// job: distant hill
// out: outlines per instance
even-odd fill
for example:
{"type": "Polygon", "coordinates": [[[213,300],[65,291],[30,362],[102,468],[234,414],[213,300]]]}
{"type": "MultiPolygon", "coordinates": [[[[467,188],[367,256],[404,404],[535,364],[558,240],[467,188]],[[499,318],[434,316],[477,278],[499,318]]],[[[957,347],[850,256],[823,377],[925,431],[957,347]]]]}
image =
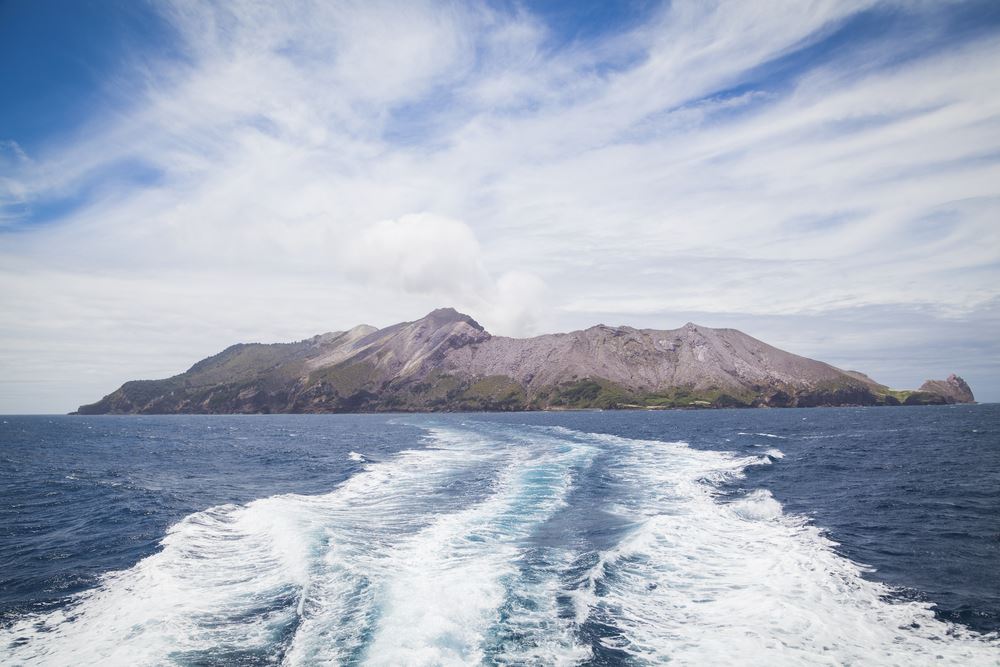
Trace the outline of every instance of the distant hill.
{"type": "Polygon", "coordinates": [[[967,383],[954,375],[943,381],[928,381],[917,391],[895,391],[856,371],[849,371],[780,350],[734,329],[715,329],[691,324],[669,331],[598,325],[585,330],[523,339],[493,336],[470,317],[450,309],[438,309],[419,320],[379,329],[365,325],[288,344],[237,344],[194,365],[186,372],[167,379],[128,382],[96,403],[79,407],[78,414],[262,413],[306,413],[408,411],[490,411],[601,408],[605,409],[747,407],[783,407],[968,403],[975,401],[967,383]]]}

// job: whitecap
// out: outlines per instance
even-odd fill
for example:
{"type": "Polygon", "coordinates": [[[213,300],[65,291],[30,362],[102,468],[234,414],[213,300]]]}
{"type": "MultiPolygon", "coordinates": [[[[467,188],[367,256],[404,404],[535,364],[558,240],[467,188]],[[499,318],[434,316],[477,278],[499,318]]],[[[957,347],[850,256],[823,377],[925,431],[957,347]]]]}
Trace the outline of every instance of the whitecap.
{"type": "Polygon", "coordinates": [[[785,515],[779,502],[767,490],[757,490],[729,503],[719,494],[717,485],[741,477],[748,466],[762,464],[768,459],[693,449],[681,443],[645,442],[607,436],[593,436],[609,443],[626,462],[614,472],[628,477],[634,493],[624,505],[637,527],[614,548],[600,553],[593,568],[572,591],[578,623],[601,626],[601,645],[629,654],[632,660],[649,663],[755,665],[848,664],[885,665],[934,663],[955,665],[996,664],[1000,640],[936,618],[929,604],[894,600],[891,588],[862,576],[869,569],[837,554],[834,543],[802,517],[785,515]]]}
{"type": "Polygon", "coordinates": [[[891,588],[863,577],[864,567],[841,556],[823,533],[802,518],[790,514],[763,488],[734,499],[722,496],[719,485],[741,478],[748,467],[780,458],[780,449],[756,457],[695,449],[681,442],[645,441],[552,428],[491,425],[430,429],[424,446],[369,464],[333,491],[318,496],[279,495],[242,505],[222,505],[189,515],[170,528],[160,551],[129,569],[105,575],[100,584],[53,613],[24,617],[0,630],[0,645],[14,664],[273,663],[291,665],[336,664],[577,664],[593,661],[595,648],[622,650],[630,663],[721,664],[996,664],[1000,643],[936,618],[927,603],[892,601],[891,588]],[[596,459],[603,462],[604,505],[590,509],[613,513],[632,529],[608,549],[585,552],[577,542],[551,544],[535,541],[541,530],[573,503],[581,479],[596,459]]]}
{"type": "Polygon", "coordinates": [[[222,505],[189,515],[168,529],[160,550],[129,569],[104,575],[99,585],[76,596],[71,603],[51,613],[25,616],[0,630],[0,642],[12,663],[23,664],[157,665],[173,662],[282,662],[301,654],[307,664],[349,661],[364,645],[378,611],[376,583],[396,571],[396,563],[384,558],[390,547],[432,523],[435,515],[463,510],[470,503],[442,492],[451,481],[475,471],[487,477],[504,462],[496,450],[470,442],[454,444],[441,437],[434,448],[404,451],[382,464],[370,465],[330,493],[317,496],[279,495],[241,505],[222,505]]]}
{"type": "Polygon", "coordinates": [[[728,504],[728,508],[744,519],[755,520],[763,520],[774,519],[782,515],[782,505],[766,490],[755,490],[740,499],[728,504]]]}

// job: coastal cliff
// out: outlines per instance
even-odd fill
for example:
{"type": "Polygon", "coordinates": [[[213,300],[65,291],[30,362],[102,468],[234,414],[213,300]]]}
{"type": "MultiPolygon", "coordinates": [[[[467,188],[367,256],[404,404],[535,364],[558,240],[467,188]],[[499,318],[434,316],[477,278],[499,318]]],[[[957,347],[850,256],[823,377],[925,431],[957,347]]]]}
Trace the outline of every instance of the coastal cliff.
{"type": "Polygon", "coordinates": [[[953,375],[943,381],[928,381],[916,391],[893,390],[856,371],[847,371],[776,348],[734,329],[714,329],[689,323],[678,329],[658,330],[598,325],[585,330],[518,339],[491,335],[472,318],[451,309],[437,309],[421,319],[380,329],[365,325],[288,344],[237,344],[194,365],[187,371],[171,378],[128,382],[96,403],[79,407],[78,414],[269,413],[577,409],[625,409],[945,404],[974,402],[973,394],[963,379],[953,375]]]}

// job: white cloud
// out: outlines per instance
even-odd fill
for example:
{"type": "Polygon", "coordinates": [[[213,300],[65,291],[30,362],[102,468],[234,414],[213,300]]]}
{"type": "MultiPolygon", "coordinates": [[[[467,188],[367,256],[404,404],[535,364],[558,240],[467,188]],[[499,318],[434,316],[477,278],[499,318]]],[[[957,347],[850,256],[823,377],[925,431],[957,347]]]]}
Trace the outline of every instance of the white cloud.
{"type": "Polygon", "coordinates": [[[394,287],[406,292],[433,293],[445,296],[464,296],[479,293],[491,282],[482,259],[480,247],[470,227],[460,221],[428,214],[410,214],[395,220],[382,220],[370,225],[343,246],[340,262],[349,275],[368,281],[394,287]]]}
{"type": "Polygon", "coordinates": [[[551,332],[547,325],[552,325],[554,319],[550,313],[550,293],[548,287],[541,278],[534,274],[521,271],[508,271],[501,275],[493,292],[487,298],[485,320],[491,330],[504,332],[509,335],[523,336],[551,332]]]}
{"type": "Polygon", "coordinates": [[[379,221],[369,226],[340,249],[339,264],[352,279],[394,290],[399,293],[436,297],[442,303],[476,312],[488,328],[511,335],[527,335],[536,333],[546,305],[547,288],[537,275],[521,271],[507,271],[494,280],[486,268],[481,248],[471,228],[463,222],[430,214],[407,214],[398,219],[379,221]]]}
{"type": "MultiPolygon", "coordinates": [[[[175,371],[234,340],[283,340],[363,322],[386,325],[446,304],[467,310],[498,334],[518,334],[589,324],[611,313],[621,322],[669,327],[692,318],[818,318],[852,309],[916,309],[933,319],[973,322],[998,298],[1000,139],[1000,40],[988,34],[942,47],[938,21],[909,36],[926,54],[892,37],[804,64],[802,73],[768,85],[768,63],[815,43],[872,2],[672,2],[629,31],[553,48],[554,29],[525,9],[508,13],[479,4],[426,2],[248,3],[175,2],[161,8],[180,36],[188,60],[150,64],[119,81],[108,106],[77,139],[4,162],[0,224],[11,226],[23,208],[88,191],[87,204],[54,223],[5,235],[0,243],[0,309],[8,314],[0,335],[10,353],[0,360],[3,376],[59,383],[67,368],[111,368],[86,387],[45,394],[44,405],[67,410],[126,379],[175,371]],[[133,180],[136,164],[156,175],[148,184],[133,180]]],[[[902,4],[897,12],[921,12],[927,7],[902,4]]]]}

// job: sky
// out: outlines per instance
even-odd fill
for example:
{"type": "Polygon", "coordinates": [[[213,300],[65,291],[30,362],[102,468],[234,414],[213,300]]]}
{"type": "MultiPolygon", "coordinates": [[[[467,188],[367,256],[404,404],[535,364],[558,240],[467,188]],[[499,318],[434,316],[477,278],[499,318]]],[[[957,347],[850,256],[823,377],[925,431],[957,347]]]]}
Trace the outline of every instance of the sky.
{"type": "Polygon", "coordinates": [[[557,2],[422,2],[0,0],[0,413],[62,413],[98,399],[128,380],[171,376],[235,342],[284,342],[365,323],[382,327],[448,305],[474,316],[494,334],[521,336],[606,324],[671,329],[687,323],[736,328],[784,349],[866,373],[895,388],[909,388],[954,372],[967,379],[980,401],[1000,401],[1000,2],[822,0],[557,2]]]}

